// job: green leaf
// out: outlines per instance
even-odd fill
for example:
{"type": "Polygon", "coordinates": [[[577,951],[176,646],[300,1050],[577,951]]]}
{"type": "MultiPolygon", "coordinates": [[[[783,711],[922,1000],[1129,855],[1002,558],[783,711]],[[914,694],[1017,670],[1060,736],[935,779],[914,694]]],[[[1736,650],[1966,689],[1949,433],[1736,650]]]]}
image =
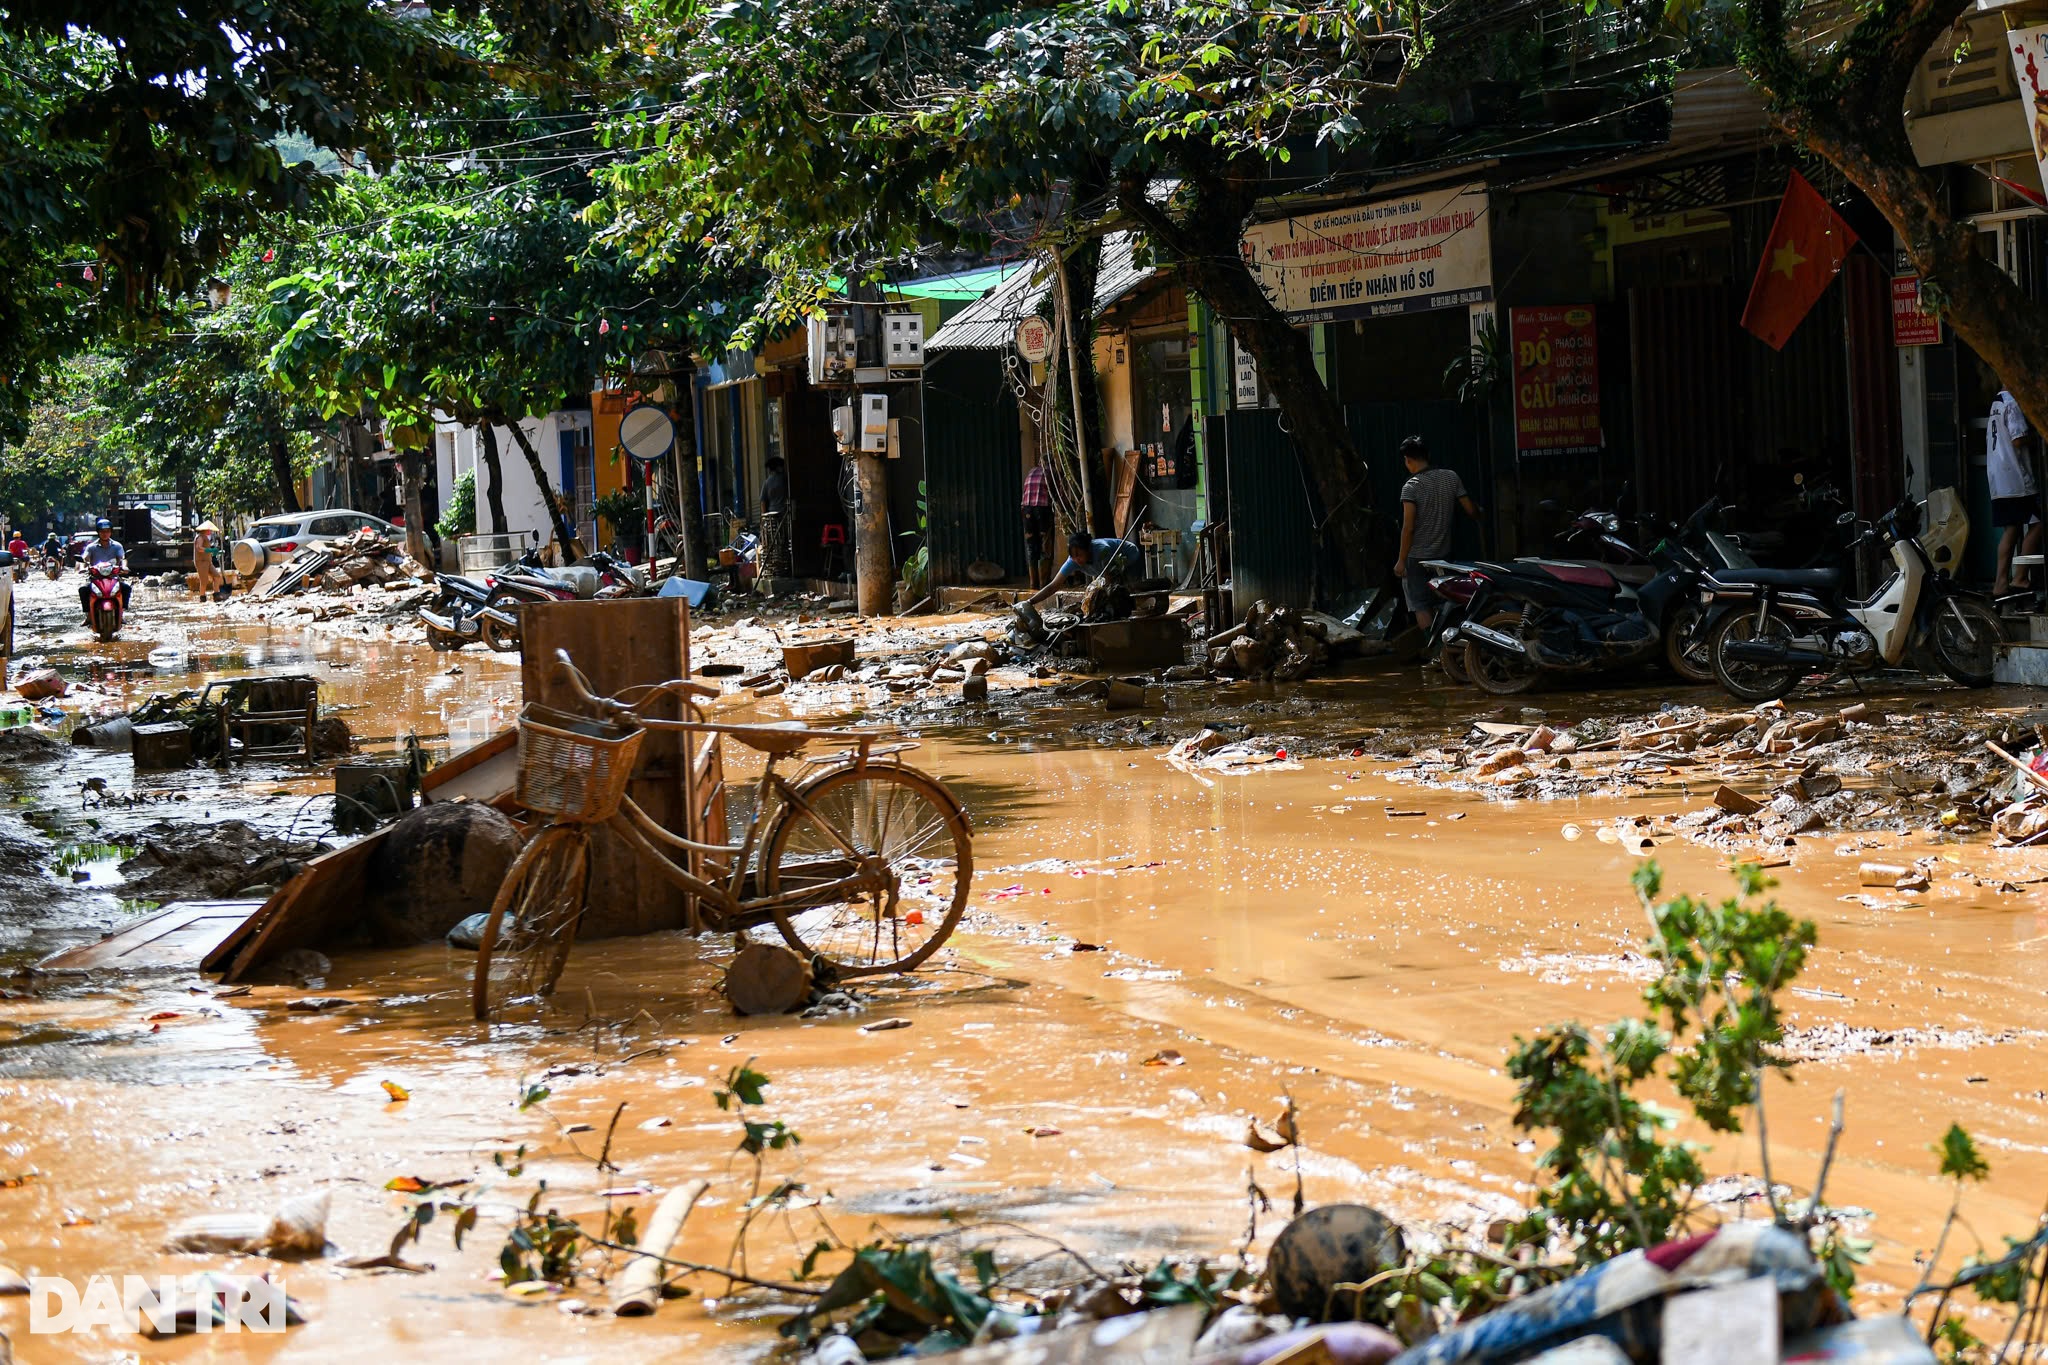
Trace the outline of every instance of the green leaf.
{"type": "Polygon", "coordinates": [[[1987,1162],[1981,1157],[1971,1136],[1958,1124],[1952,1123],[1938,1144],[1930,1148],[1940,1157],[1939,1168],[1940,1175],[1957,1180],[1983,1181],[1991,1171],[1987,1162]]]}

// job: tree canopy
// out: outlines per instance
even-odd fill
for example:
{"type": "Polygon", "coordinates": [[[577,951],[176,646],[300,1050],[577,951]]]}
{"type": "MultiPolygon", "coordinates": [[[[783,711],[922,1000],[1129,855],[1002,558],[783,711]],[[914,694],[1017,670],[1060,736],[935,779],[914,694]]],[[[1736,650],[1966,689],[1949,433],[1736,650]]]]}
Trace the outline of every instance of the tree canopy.
{"type": "Polygon", "coordinates": [[[0,8],[0,420],[0,435],[19,428],[34,390],[56,359],[92,337],[153,316],[161,299],[193,290],[267,214],[304,215],[335,183],[320,158],[286,159],[286,145],[323,149],[359,164],[388,166],[404,126],[420,109],[446,109],[459,93],[507,83],[545,89],[614,43],[618,30],[592,0],[438,0],[397,7],[377,0],[198,0],[169,6],[140,0],[10,0],[0,8]]]}

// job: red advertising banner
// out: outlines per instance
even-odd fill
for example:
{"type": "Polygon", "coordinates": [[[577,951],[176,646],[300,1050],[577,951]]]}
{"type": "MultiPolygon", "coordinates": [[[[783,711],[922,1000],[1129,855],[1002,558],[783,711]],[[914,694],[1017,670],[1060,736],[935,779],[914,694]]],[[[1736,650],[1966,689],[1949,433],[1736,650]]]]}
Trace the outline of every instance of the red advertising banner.
{"type": "Polygon", "coordinates": [[[1510,309],[1510,335],[1517,451],[1524,453],[1573,453],[1602,449],[1596,324],[1592,308],[1576,306],[1551,306],[1510,309]]]}
{"type": "Polygon", "coordinates": [[[1891,277],[1892,317],[1895,347],[1908,347],[1936,345],[1942,341],[1942,325],[1938,315],[1925,309],[1921,299],[1919,277],[1913,273],[1891,277]]]}

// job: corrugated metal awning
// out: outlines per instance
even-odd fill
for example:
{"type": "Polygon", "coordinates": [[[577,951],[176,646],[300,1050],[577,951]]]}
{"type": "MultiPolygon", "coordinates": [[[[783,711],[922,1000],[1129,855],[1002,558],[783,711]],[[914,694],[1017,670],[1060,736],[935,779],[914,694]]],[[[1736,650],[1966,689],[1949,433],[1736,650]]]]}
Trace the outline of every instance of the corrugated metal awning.
{"type": "MultiPolygon", "coordinates": [[[[1050,272],[1041,264],[1014,272],[997,289],[963,309],[925,343],[927,354],[949,350],[999,350],[1012,344],[1017,327],[1025,318],[1034,316],[1050,288],[1050,272]]],[[[1133,237],[1121,232],[1105,236],[1096,286],[1093,314],[1099,316],[1106,308],[1135,290],[1156,273],[1151,267],[1134,264],[1133,237]]]]}

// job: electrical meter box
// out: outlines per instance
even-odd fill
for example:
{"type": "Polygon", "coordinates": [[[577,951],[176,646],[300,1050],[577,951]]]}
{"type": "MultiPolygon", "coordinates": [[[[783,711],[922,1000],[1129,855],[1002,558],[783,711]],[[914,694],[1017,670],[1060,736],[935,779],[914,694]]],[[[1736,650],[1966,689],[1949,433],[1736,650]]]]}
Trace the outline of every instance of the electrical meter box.
{"type": "Polygon", "coordinates": [[[865,453],[887,454],[889,433],[888,398],[887,393],[862,393],[861,398],[861,415],[860,449],[865,453]]]}
{"type": "Polygon", "coordinates": [[[922,367],[924,355],[924,320],[921,314],[912,312],[886,314],[883,318],[883,344],[884,364],[891,368],[922,367]]]}

